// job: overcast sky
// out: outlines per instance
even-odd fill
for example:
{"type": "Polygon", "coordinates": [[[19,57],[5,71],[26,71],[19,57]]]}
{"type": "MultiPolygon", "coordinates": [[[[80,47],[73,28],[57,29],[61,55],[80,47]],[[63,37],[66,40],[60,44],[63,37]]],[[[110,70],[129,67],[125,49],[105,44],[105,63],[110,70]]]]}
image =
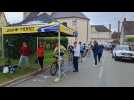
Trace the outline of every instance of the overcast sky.
{"type": "MultiPolygon", "coordinates": [[[[109,24],[112,24],[112,28],[113,32],[115,30],[117,30],[117,26],[118,20],[121,20],[122,21],[125,16],[127,19],[128,20],[134,20],[134,12],[83,12],[90,20],[90,24],[104,25],[108,27],[109,24]]],[[[15,23],[23,20],[23,16],[22,12],[7,12],[5,13],[7,18],[8,22],[13,23],[15,23]]]]}

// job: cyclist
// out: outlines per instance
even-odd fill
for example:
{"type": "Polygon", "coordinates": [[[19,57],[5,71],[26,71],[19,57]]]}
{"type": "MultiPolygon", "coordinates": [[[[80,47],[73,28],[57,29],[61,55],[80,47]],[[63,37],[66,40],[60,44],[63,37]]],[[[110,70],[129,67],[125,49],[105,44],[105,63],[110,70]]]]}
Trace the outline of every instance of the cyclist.
{"type": "MultiPolygon", "coordinates": [[[[60,45],[60,58],[61,56],[64,60],[64,56],[66,49],[63,45],[60,45]]],[[[59,48],[58,43],[56,43],[56,46],[54,50],[54,54],[57,58],[59,54],[59,50],[58,46],[59,48]]]]}
{"type": "MultiPolygon", "coordinates": [[[[62,66],[61,67],[65,66],[64,65],[64,55],[67,50],[66,49],[63,45],[60,45],[60,52],[61,64],[62,66]]],[[[56,45],[56,46],[54,50],[54,54],[56,58],[56,60],[58,60],[59,52],[59,47],[57,42],[56,45]]],[[[62,73],[64,73],[63,68],[61,70],[62,73]]]]}

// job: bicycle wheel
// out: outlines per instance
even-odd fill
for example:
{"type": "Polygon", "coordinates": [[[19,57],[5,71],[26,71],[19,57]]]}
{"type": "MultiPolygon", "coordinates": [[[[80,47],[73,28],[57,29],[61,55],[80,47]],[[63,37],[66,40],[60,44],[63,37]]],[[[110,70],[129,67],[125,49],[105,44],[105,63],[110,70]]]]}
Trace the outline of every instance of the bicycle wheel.
{"type": "Polygon", "coordinates": [[[58,68],[58,65],[55,63],[53,63],[50,68],[50,74],[53,76],[55,76],[57,72],[58,68]]]}

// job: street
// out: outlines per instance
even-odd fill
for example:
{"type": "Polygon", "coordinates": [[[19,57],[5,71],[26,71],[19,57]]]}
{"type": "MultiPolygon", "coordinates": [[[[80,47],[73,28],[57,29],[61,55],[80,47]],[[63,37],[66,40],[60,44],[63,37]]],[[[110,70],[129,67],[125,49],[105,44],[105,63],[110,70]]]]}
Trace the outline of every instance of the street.
{"type": "Polygon", "coordinates": [[[72,66],[66,65],[66,74],[64,78],[60,82],[56,83],[54,81],[55,77],[53,77],[48,74],[41,74],[34,77],[30,79],[25,81],[21,81],[21,80],[6,87],[122,87],[126,86],[129,87],[134,86],[134,63],[132,62],[130,62],[114,61],[114,58],[113,60],[109,51],[104,51],[102,61],[99,65],[95,66],[93,66],[93,59],[92,55],[83,59],[83,63],[80,63],[79,67],[79,71],[78,73],[74,72],[72,72],[72,66]]]}

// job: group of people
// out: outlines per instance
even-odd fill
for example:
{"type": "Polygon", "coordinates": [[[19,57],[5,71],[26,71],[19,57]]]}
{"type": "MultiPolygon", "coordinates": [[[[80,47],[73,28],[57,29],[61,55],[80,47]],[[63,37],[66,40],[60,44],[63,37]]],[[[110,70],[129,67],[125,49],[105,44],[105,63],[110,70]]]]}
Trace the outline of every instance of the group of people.
{"type": "Polygon", "coordinates": [[[69,45],[68,47],[69,57],[69,62],[70,60],[74,62],[73,63],[74,71],[72,72],[79,72],[79,70],[78,66],[79,60],[80,59],[82,63],[82,58],[84,57],[86,49],[86,45],[84,44],[81,43],[83,42],[79,42],[79,44],[76,40],[73,45],[69,45]]]}
{"type": "MultiPolygon", "coordinates": [[[[64,57],[65,52],[68,51],[69,56],[71,61],[73,62],[73,66],[74,68],[73,72],[79,72],[79,66],[78,68],[79,63],[79,59],[80,57],[82,62],[82,57],[83,57],[85,53],[90,52],[88,51],[92,50],[95,63],[95,65],[99,64],[97,63],[101,61],[101,59],[103,52],[104,46],[102,44],[98,44],[98,43],[99,42],[95,41],[92,43],[90,43],[90,47],[88,48],[86,48],[86,46],[80,42],[78,43],[76,40],[73,45],[69,45],[67,49],[67,51],[65,47],[61,45],[60,48],[60,52],[61,50],[60,55],[62,57],[64,57]]],[[[21,47],[20,50],[20,55],[19,66],[23,65],[21,64],[27,64],[28,66],[29,58],[30,54],[31,56],[31,49],[26,42],[23,42],[21,47]]],[[[38,63],[40,64],[41,70],[43,70],[43,65],[45,52],[45,48],[43,42],[39,42],[39,44],[37,48],[37,51],[36,51],[38,63]]],[[[57,42],[54,50],[54,54],[58,56],[58,44],[57,42]]]]}
{"type": "Polygon", "coordinates": [[[91,42],[87,47],[86,45],[81,43],[82,42],[77,43],[79,42],[74,42],[74,44],[73,45],[69,45],[68,48],[70,55],[72,55],[73,64],[74,70],[74,72],[78,72],[79,70],[79,66],[78,68],[79,63],[79,59],[80,59],[82,63],[82,58],[89,54],[91,51],[92,49],[94,59],[94,63],[95,61],[94,65],[97,65],[101,60],[103,54],[103,50],[104,48],[103,44],[98,44],[98,42],[97,41],[93,41],[95,42],[91,42]]]}
{"type": "MultiPolygon", "coordinates": [[[[31,49],[27,42],[23,42],[20,48],[20,49],[19,53],[20,51],[20,56],[19,65],[20,67],[25,65],[29,65],[29,58],[31,54],[31,49]]],[[[43,62],[45,53],[45,49],[43,43],[41,42],[39,42],[39,46],[37,48],[37,58],[39,65],[40,63],[41,70],[43,70],[43,62]]]]}
{"type": "Polygon", "coordinates": [[[96,42],[95,40],[91,46],[91,50],[92,49],[95,63],[95,65],[99,64],[97,63],[100,62],[102,57],[104,47],[103,44],[98,44],[97,40],[96,42]]]}

